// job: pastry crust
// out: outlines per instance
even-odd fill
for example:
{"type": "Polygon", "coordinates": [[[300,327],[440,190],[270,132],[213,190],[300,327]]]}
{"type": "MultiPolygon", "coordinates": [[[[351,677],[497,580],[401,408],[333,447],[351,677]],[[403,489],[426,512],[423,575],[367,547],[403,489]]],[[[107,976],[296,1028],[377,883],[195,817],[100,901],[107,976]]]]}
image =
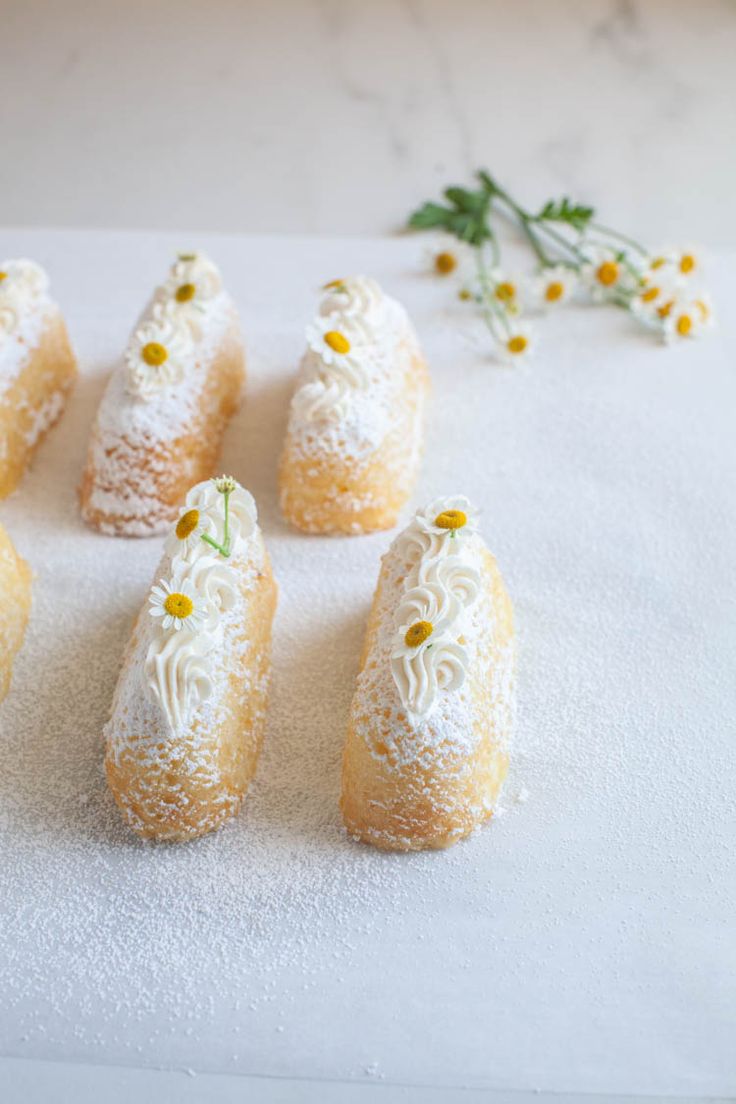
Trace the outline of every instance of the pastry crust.
{"type": "MultiPolygon", "coordinates": [[[[87,462],[80,488],[81,513],[86,523],[104,533],[125,536],[149,536],[165,532],[189,487],[215,473],[224,430],[239,406],[245,379],[245,362],[239,321],[233,304],[224,292],[220,292],[214,310],[197,318],[191,349],[184,356],[183,380],[144,398],[130,394],[126,382],[130,366],[122,362],[115,370],[104,394],[92,433],[87,462]]],[[[150,325],[165,302],[163,288],[158,291],[139,325],[150,325]]]]}
{"type": "MultiPolygon", "coordinates": [[[[367,324],[369,337],[359,354],[365,374],[364,386],[351,388],[347,401],[330,417],[314,417],[301,397],[335,366],[319,364],[319,355],[312,348],[304,358],[292,406],[280,467],[280,503],[285,517],[292,525],[308,533],[359,534],[393,527],[412,490],[420,464],[423,408],[430,382],[427,367],[403,308],[384,296],[388,318],[367,324]]],[[[366,326],[366,319],[359,314],[345,318],[338,311],[332,316],[334,326],[350,332],[350,325],[366,326]]]]}
{"type": "Polygon", "coordinates": [[[44,295],[20,305],[18,330],[0,336],[0,498],[5,498],[17,487],[36,450],[46,434],[61,416],[69,393],[76,379],[77,368],[64,320],[58,307],[44,295]]]}
{"type": "Polygon", "coordinates": [[[13,661],[22,643],[31,608],[31,571],[28,565],[17,553],[5,529],[0,524],[0,702],[5,697],[10,687],[13,661]]]}
{"type": "MultiPolygon", "coordinates": [[[[105,767],[109,786],[127,824],[142,838],[175,841],[189,840],[215,830],[237,813],[256,770],[264,734],[270,673],[271,629],[278,596],[269,558],[259,530],[248,541],[248,550],[227,565],[239,593],[229,628],[212,649],[209,657],[216,673],[213,697],[197,706],[184,724],[172,730],[160,703],[148,691],[144,676],[146,656],[154,629],[147,605],[141,610],[125,656],[109,722],[105,731],[105,767]]],[[[171,566],[171,557],[164,556],[155,578],[163,578],[171,566]]]]}
{"type": "Polygon", "coordinates": [[[469,834],[491,816],[508,767],[508,743],[513,721],[513,617],[511,604],[493,555],[481,543],[477,556],[481,585],[475,616],[469,670],[461,690],[443,695],[435,711],[419,724],[413,724],[401,701],[389,671],[394,614],[408,570],[395,545],[385,556],[369,620],[343,758],[341,810],[349,835],[385,850],[403,851],[444,848],[469,834]]]}

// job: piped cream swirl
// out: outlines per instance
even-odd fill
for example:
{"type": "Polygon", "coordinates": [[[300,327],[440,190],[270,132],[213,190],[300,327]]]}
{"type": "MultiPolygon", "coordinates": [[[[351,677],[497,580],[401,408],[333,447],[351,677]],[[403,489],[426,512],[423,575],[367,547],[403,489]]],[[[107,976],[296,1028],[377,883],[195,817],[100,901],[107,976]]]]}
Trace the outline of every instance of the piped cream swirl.
{"type": "Polygon", "coordinates": [[[217,488],[217,480],[211,480],[197,485],[190,490],[181,513],[180,522],[196,513],[195,542],[176,535],[182,528],[179,524],[167,543],[167,550],[171,556],[170,570],[173,585],[191,595],[196,606],[204,609],[204,616],[195,629],[164,630],[159,618],[147,652],[144,668],[148,691],[161,708],[173,734],[189,724],[193,710],[211,695],[215,678],[214,665],[217,661],[217,648],[222,639],[224,617],[235,608],[239,595],[239,579],[233,563],[242,559],[247,550],[247,543],[256,531],[257,513],[253,497],[237,483],[228,497],[227,535],[229,542],[229,555],[225,556],[202,538],[203,533],[222,546],[225,539],[225,496],[217,488]]]}
{"type": "Polygon", "coordinates": [[[370,363],[387,354],[386,341],[387,300],[377,282],[367,277],[356,276],[333,282],[328,286],[317,316],[307,330],[308,353],[305,362],[305,380],[292,399],[292,408],[297,417],[307,422],[336,422],[345,418],[356,394],[367,389],[370,383],[370,363]]]}
{"type": "Polygon", "coordinates": [[[35,262],[27,259],[17,259],[0,262],[0,336],[14,332],[18,325],[20,314],[35,302],[47,294],[49,282],[45,270],[35,262]]]}
{"type": "Polygon", "coordinates": [[[467,556],[467,542],[475,530],[477,512],[463,496],[436,500],[418,514],[397,541],[396,552],[409,563],[403,594],[395,615],[396,628],[391,654],[391,668],[393,679],[410,722],[416,726],[430,715],[441,693],[459,689],[464,683],[469,663],[468,652],[461,642],[465,615],[478,597],[481,585],[480,575],[467,556]]]}

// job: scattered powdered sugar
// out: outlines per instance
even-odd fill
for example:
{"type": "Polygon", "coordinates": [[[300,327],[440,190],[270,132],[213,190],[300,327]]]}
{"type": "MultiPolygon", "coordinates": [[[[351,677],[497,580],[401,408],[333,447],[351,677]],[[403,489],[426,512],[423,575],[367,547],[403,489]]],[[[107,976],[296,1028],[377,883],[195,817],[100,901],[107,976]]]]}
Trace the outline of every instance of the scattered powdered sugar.
{"type": "MultiPolygon", "coordinates": [[[[368,355],[364,354],[365,388],[352,391],[344,415],[333,421],[313,421],[300,417],[297,409],[293,409],[289,425],[292,455],[295,459],[343,456],[359,464],[371,458],[384,441],[396,422],[402,407],[402,399],[412,359],[419,354],[417,339],[402,305],[387,295],[382,298],[382,316],[371,330],[375,336],[368,355]]],[[[313,378],[320,361],[318,354],[310,350],[303,357],[295,387],[296,393],[313,378]]],[[[420,424],[422,409],[419,403],[418,419],[420,424]]],[[[416,443],[420,442],[420,434],[415,432],[416,443]]]]}
{"type": "MultiPolygon", "coordinates": [[[[58,315],[58,308],[49,295],[45,273],[32,262],[9,262],[13,269],[19,269],[18,281],[21,290],[3,294],[0,289],[0,402],[3,393],[20,374],[32,349],[37,346],[44,331],[52,319],[58,315]],[[24,279],[23,266],[29,267],[28,275],[24,279]]],[[[0,261],[0,267],[9,263],[0,261]]]]}
{"type": "MultiPolygon", "coordinates": [[[[104,447],[109,448],[122,437],[132,446],[149,445],[154,442],[176,440],[198,409],[202,386],[201,379],[231,329],[239,332],[238,314],[230,296],[223,289],[207,306],[206,324],[202,324],[202,336],[192,347],[191,362],[180,381],[160,390],[150,401],[142,401],[127,391],[127,368],[122,357],[120,364],[111,377],[99,410],[98,425],[100,439],[104,447]]],[[[155,298],[144,313],[143,318],[149,317],[155,298]]]]}
{"type": "MultiPolygon", "coordinates": [[[[416,562],[416,556],[402,556],[402,537],[400,533],[384,559],[389,569],[384,578],[378,609],[379,627],[370,665],[364,668],[358,680],[359,711],[372,713],[377,723],[362,733],[373,753],[379,758],[387,756],[390,766],[399,769],[416,760],[426,767],[438,769],[445,758],[455,771],[458,761],[472,754],[477,744],[477,732],[473,729],[474,709],[470,680],[453,692],[440,691],[434,708],[427,718],[407,732],[405,726],[405,710],[391,672],[391,656],[396,634],[396,612],[406,588],[407,575],[416,562]],[[376,739],[383,745],[379,752],[374,746],[376,739]]],[[[497,630],[495,611],[489,594],[487,568],[484,575],[484,542],[475,534],[463,539],[463,563],[477,572],[482,581],[480,591],[473,602],[460,613],[452,633],[462,638],[467,657],[467,669],[471,671],[497,630]]],[[[505,740],[509,739],[513,694],[513,645],[504,649],[494,677],[492,707],[497,715],[496,732],[505,740]]]]}
{"type": "MultiPolygon", "coordinates": [[[[176,246],[170,238],[59,234],[9,234],[8,247],[49,260],[80,359],[81,381],[18,494],[0,505],[1,521],[36,573],[33,616],[0,717],[0,1032],[5,1053],[255,1073],[395,1081],[599,1092],[726,1094],[731,1084],[735,1003],[730,964],[734,939],[734,602],[733,413],[736,391],[730,336],[664,353],[602,311],[574,311],[545,323],[545,351],[527,374],[500,369],[458,341],[465,305],[446,307],[448,291],[416,276],[416,243],[216,239],[208,243],[242,312],[251,356],[245,405],[226,435],[223,466],[253,492],[279,588],[269,726],[257,777],[241,813],[224,830],[186,846],[143,845],[125,829],[102,776],[102,739],[122,654],[162,550],[160,540],[128,541],[92,533],[79,519],[75,491],[105,373],[117,356],[140,288],[176,246]],[[483,510],[480,525],[514,600],[519,638],[519,723],[505,799],[510,813],[446,853],[387,856],[346,840],[338,816],[340,757],[367,614],[388,534],[357,538],[312,538],[288,530],[277,511],[276,471],[304,318],[318,285],[333,273],[359,267],[374,273],[409,306],[433,371],[433,395],[422,476],[411,507],[444,493],[463,492],[483,510]]],[[[734,280],[725,263],[710,280],[728,301],[734,280]]]]}

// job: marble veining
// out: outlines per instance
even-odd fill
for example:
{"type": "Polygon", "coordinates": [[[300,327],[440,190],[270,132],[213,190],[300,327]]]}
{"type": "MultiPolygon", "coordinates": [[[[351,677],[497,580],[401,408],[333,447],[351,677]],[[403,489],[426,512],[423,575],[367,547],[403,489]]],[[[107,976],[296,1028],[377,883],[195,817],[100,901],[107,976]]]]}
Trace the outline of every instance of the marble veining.
{"type": "Polygon", "coordinates": [[[733,63],[736,47],[736,10],[730,0],[517,0],[512,4],[489,0],[281,0],[235,4],[225,0],[112,0],[96,6],[77,0],[51,6],[43,0],[4,0],[0,60],[0,102],[5,104],[0,180],[5,224],[131,227],[340,234],[384,233],[400,227],[409,209],[444,184],[483,163],[531,203],[567,191],[597,204],[608,220],[652,240],[736,244],[736,221],[729,215],[736,158],[733,63]]]}

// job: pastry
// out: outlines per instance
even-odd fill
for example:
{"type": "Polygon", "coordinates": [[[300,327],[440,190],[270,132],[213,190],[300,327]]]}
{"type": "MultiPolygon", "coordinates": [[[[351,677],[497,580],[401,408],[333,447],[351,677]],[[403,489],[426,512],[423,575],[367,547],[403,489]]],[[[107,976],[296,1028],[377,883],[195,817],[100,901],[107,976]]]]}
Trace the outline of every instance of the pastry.
{"type": "Polygon", "coordinates": [[[10,687],[13,660],[22,643],[31,605],[31,572],[28,566],[17,554],[5,529],[0,524],[0,702],[5,697],[10,687]]]}
{"type": "Polygon", "coordinates": [[[349,834],[385,850],[413,850],[445,847],[465,836],[490,817],[508,766],[507,748],[513,721],[513,674],[514,654],[512,608],[497,565],[476,529],[477,513],[463,496],[433,501],[395,540],[384,558],[369,619],[360,672],[352,704],[344,754],[341,808],[349,834]]]}
{"type": "Polygon", "coordinates": [[[109,785],[128,825],[142,837],[170,840],[189,840],[218,828],[238,811],[256,769],[264,732],[270,669],[271,626],[276,604],[276,587],[251,495],[228,476],[198,484],[189,491],[158,568],[149,597],[139,615],[125,656],[105,734],[105,764],[109,785]]]}
{"type": "Polygon", "coordinates": [[[214,474],[225,426],[238,407],[244,380],[244,358],[238,314],[215,265],[202,254],[181,254],[168,279],[156,292],[132,336],[122,361],[113,372],[97,413],[81,488],[82,517],[93,527],[110,535],[145,536],[166,532],[189,486],[214,474]]]}
{"type": "Polygon", "coordinates": [[[0,261],[0,498],[4,498],[15,489],[44,435],[61,415],[69,392],[76,378],[76,364],[61,311],[48,294],[48,277],[40,266],[29,260],[0,261]]]}
{"type": "Polygon", "coordinates": [[[307,532],[356,534],[392,527],[414,484],[420,461],[423,405],[428,387],[428,372],[406,312],[398,302],[384,294],[374,279],[358,276],[327,284],[319,312],[307,332],[308,349],[303,359],[291,407],[280,472],[280,495],[283,514],[293,525],[307,532]]]}

